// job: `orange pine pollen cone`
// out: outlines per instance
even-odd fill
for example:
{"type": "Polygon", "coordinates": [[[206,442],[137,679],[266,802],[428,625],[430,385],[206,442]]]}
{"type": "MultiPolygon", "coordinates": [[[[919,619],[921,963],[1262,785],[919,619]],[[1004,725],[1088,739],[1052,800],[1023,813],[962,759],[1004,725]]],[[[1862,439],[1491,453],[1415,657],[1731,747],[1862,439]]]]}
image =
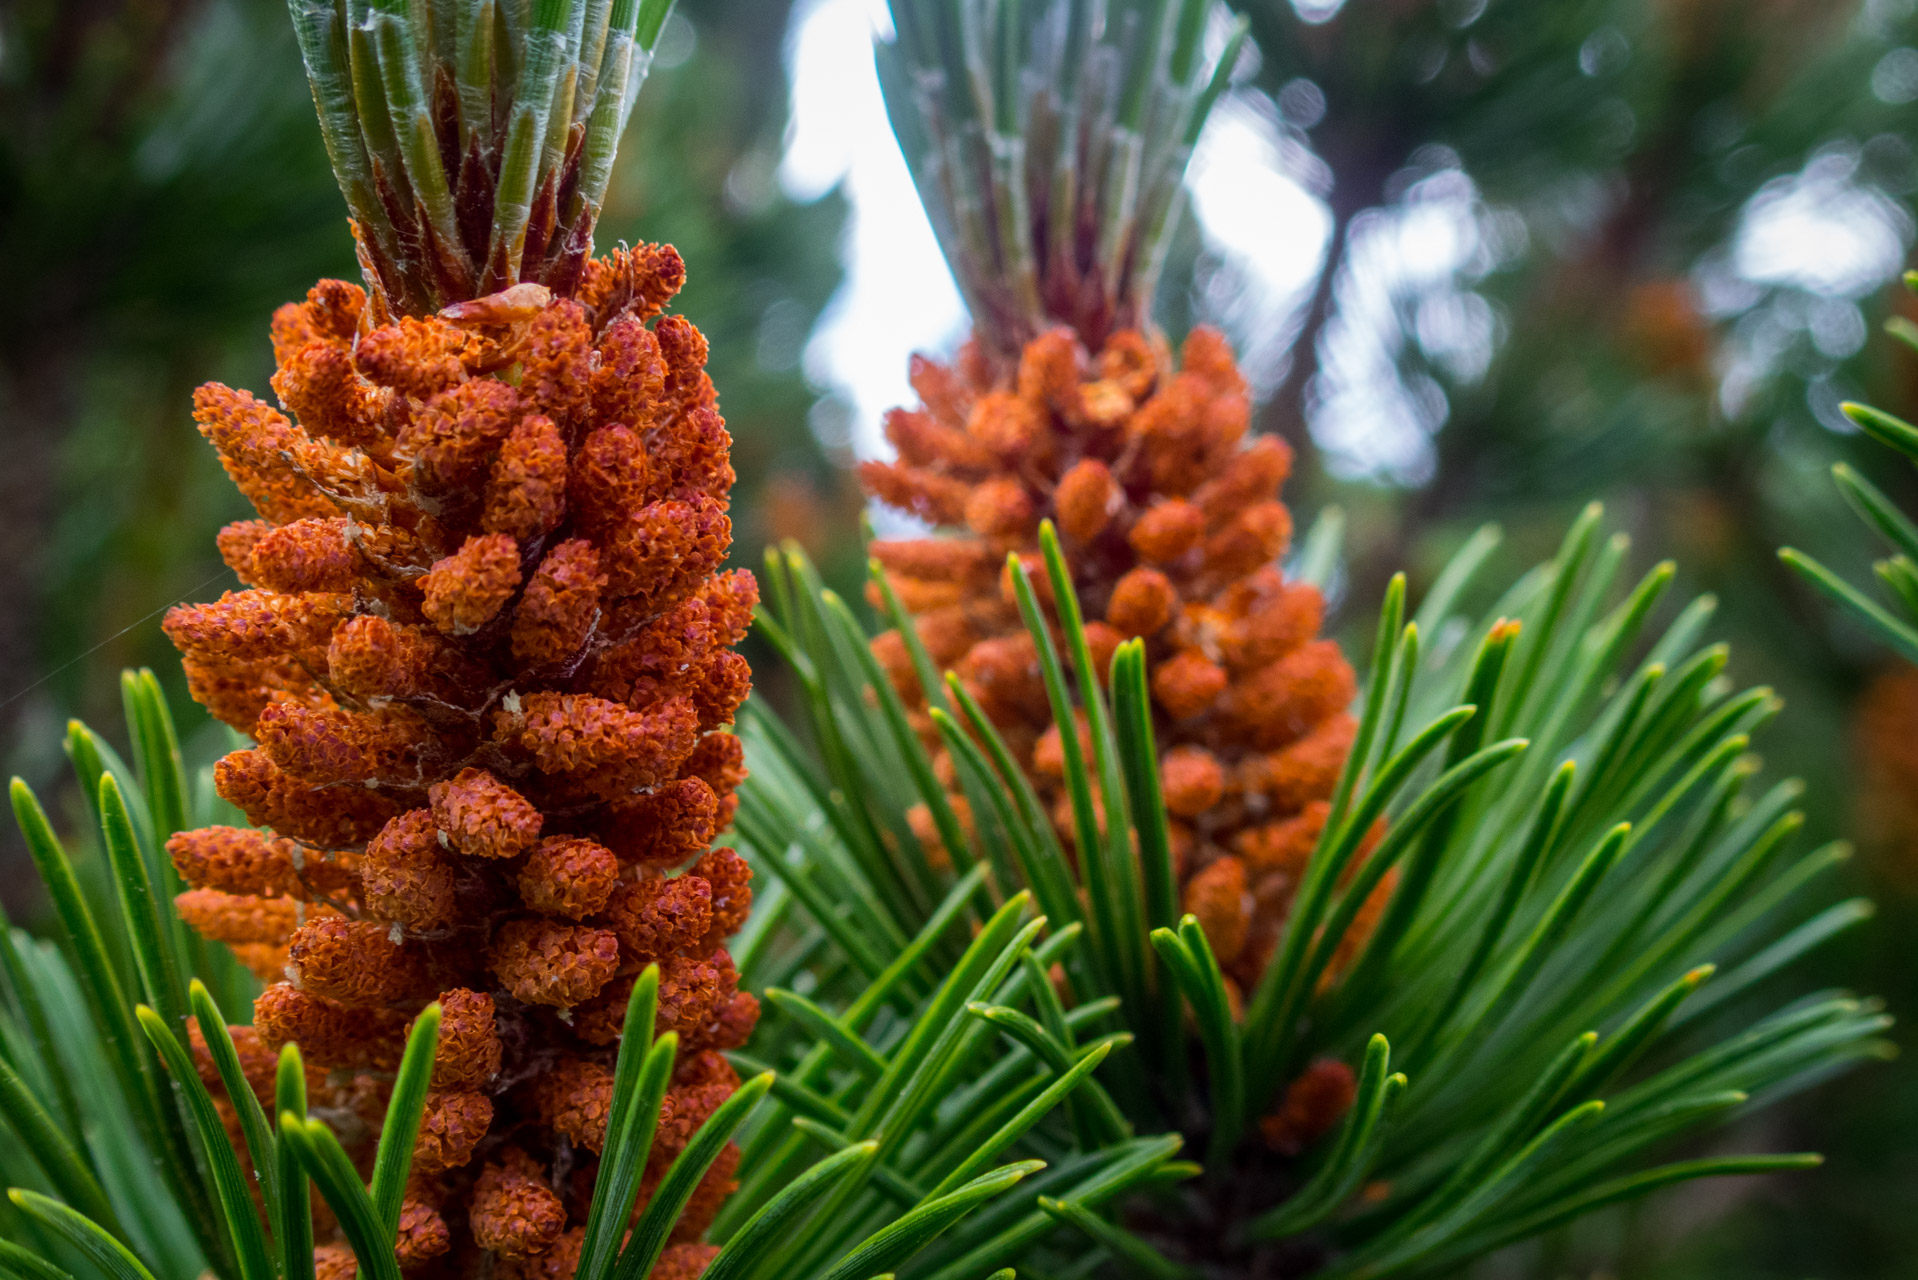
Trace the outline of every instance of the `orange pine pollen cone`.
{"type": "Polygon", "coordinates": [[[1910,728],[1918,715],[1918,669],[1902,661],[1879,672],[1861,694],[1855,707],[1853,736],[1860,769],[1856,798],[1859,822],[1867,847],[1878,857],[1874,870],[1889,877],[1904,892],[1918,891],[1918,741],[1914,741],[1910,728]]]}
{"type": "MultiPolygon", "coordinates": [[[[314,1097],[357,1159],[368,1164],[409,1022],[432,999],[443,1007],[439,1049],[399,1231],[400,1264],[560,1280],[573,1272],[602,1143],[626,1001],[639,971],[660,965],[658,1031],[677,1031],[681,1052],[647,1168],[647,1188],[739,1081],[720,1051],[743,1044],[758,1016],[724,945],[751,906],[750,870],[734,851],[709,844],[729,824],[744,771],[739,741],[725,731],[751,680],[734,646],[747,630],[758,589],[747,571],[718,572],[729,545],[730,445],[694,325],[659,313],[684,280],[673,249],[646,245],[592,262],[574,299],[529,284],[431,316],[375,325],[360,287],[327,280],[274,316],[275,392],[293,419],[244,392],[210,384],[196,394],[196,420],[259,517],[224,529],[219,549],[248,589],[171,611],[165,623],[200,703],[259,743],[218,762],[216,789],[264,831],[217,826],[174,836],[168,852],[190,888],[177,902],[186,922],[229,946],[267,982],[250,1028],[233,1028],[252,1085],[270,1107],[276,1050],[299,1043],[314,1097]]],[[[695,1243],[734,1186],[735,1150],[719,1159],[680,1220],[656,1275],[696,1276],[711,1252],[695,1243]]],[[[351,1252],[322,1236],[319,1275],[348,1277],[351,1252]]]]}
{"type": "MultiPolygon", "coordinates": [[[[1116,645],[1133,636],[1146,640],[1163,781],[1184,908],[1197,916],[1237,991],[1251,988],[1270,957],[1353,736],[1354,673],[1333,641],[1317,638],[1324,601],[1311,584],[1285,580],[1276,562],[1289,543],[1293,522],[1278,493],[1290,467],[1290,450],[1275,436],[1248,437],[1251,405],[1229,346],[1217,330],[1198,328],[1187,338],[1176,370],[1167,347],[1134,331],[1116,334],[1094,358],[1063,328],[1029,342],[1011,378],[997,377],[975,341],[948,367],[915,357],[911,378],[922,407],[891,411],[885,427],[899,460],[862,464],[861,478],[874,496],[958,536],[878,542],[874,549],[936,664],[955,670],[1029,769],[1067,843],[1074,836],[1058,730],[1053,724],[1033,644],[1019,617],[1004,566],[1009,553],[1023,557],[1043,598],[1049,594],[1035,536],[1043,518],[1055,522],[1087,619],[1088,638],[1102,679],[1116,645]]],[[[875,652],[927,731],[923,699],[902,639],[889,631],[874,642],[875,652]]],[[[952,763],[941,752],[935,764],[955,791],[952,763]]]]}

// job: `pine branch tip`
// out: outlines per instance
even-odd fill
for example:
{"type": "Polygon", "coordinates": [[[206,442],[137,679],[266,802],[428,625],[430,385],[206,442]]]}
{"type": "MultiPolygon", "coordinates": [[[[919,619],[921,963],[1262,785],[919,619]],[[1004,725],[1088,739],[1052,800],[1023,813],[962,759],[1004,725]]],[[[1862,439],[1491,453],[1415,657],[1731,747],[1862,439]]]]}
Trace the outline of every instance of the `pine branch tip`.
{"type": "MultiPolygon", "coordinates": [[[[1153,292],[1182,200],[1180,185],[1199,129],[1228,81],[1242,43],[1230,38],[1214,65],[1181,22],[1181,6],[1151,6],[1094,23],[1064,0],[992,7],[969,0],[891,0],[894,34],[875,43],[882,94],[922,201],[973,318],[976,333],[993,357],[1011,365],[1024,345],[1062,324],[1094,353],[1115,333],[1150,328],[1153,292]]],[[[1199,22],[1226,14],[1223,4],[1183,5],[1199,22]]]]}
{"type": "Polygon", "coordinates": [[[293,5],[292,17],[329,157],[346,202],[359,260],[380,314],[418,317],[530,284],[569,296],[579,284],[633,94],[651,63],[650,48],[666,6],[647,4],[645,35],[634,30],[640,10],[626,0],[576,9],[571,30],[563,22],[566,7],[542,0],[527,20],[504,21],[473,43],[433,27],[449,17],[444,7],[379,0],[354,13],[350,0],[307,0],[293,5]]]}

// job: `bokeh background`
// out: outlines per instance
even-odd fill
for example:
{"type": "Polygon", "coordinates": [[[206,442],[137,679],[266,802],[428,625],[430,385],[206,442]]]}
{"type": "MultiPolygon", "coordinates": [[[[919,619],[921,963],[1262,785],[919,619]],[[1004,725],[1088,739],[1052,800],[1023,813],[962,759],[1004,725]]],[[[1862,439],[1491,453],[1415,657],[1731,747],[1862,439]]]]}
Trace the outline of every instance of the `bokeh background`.
{"type": "MultiPolygon", "coordinates": [[[[1918,1011],[1918,683],[1778,568],[1773,549],[1791,542],[1860,579],[1870,555],[1826,474],[1841,459],[1916,506],[1918,477],[1854,434],[1836,406],[1855,397],[1918,416],[1918,357],[1877,333],[1888,316],[1918,307],[1899,284],[1918,222],[1918,0],[1237,0],[1260,47],[1200,142],[1160,323],[1175,336],[1195,322],[1222,325],[1240,347],[1261,400],[1260,423],[1298,451],[1288,495],[1303,523],[1337,505],[1348,529],[1336,619],[1355,633],[1392,570],[1423,580],[1482,521],[1502,524],[1507,568],[1543,558],[1580,504],[1599,497],[1632,536],[1640,568],[1672,556],[1690,588],[1715,592],[1739,678],[1775,684],[1790,706],[1761,745],[1774,769],[1805,778],[1812,834],[1858,841],[1841,893],[1870,892],[1882,906],[1874,925],[1816,958],[1801,980],[1882,995],[1909,1052],[1918,1011]]],[[[195,753],[210,757],[222,741],[185,698],[158,614],[229,586],[212,538],[240,505],[190,424],[190,389],[209,377],[264,390],[271,367],[266,318],[318,277],[352,272],[350,246],[279,0],[5,0],[0,23],[0,766],[57,790],[65,719],[115,726],[119,668],[148,663],[168,680],[195,753]]],[[[739,558],[794,536],[838,576],[857,572],[861,504],[848,467],[879,448],[879,413],[907,398],[907,354],[954,346],[966,322],[885,125],[868,51],[881,0],[685,0],[664,31],[601,225],[601,240],[671,240],[691,266],[679,307],[707,333],[741,478],[734,507],[739,558]]],[[[1831,1157],[1819,1175],[1706,1188],[1599,1219],[1485,1264],[1485,1276],[1705,1278],[1918,1277],[1918,1073],[1909,1054],[1808,1093],[1730,1140],[1735,1146],[1816,1147],[1831,1157]]],[[[37,909],[11,828],[0,839],[0,894],[18,919],[37,909]]]]}

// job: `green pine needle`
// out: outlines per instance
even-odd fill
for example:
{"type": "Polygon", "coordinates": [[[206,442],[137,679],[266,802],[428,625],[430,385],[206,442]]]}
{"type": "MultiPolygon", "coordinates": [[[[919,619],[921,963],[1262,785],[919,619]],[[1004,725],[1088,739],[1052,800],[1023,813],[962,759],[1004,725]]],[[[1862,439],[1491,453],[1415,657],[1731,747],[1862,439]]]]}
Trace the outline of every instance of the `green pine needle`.
{"type": "Polygon", "coordinates": [[[1154,290],[1183,201],[1182,179],[1199,131],[1238,62],[1244,32],[1215,0],[1126,0],[1103,7],[1088,0],[1027,0],[991,5],[972,0],[890,0],[895,36],[875,48],[882,94],[922,201],[984,344],[1005,360],[1048,327],[1066,324],[1094,351],[1115,331],[1149,326],[1154,290]],[[1201,55],[1207,26],[1230,29],[1216,61],[1201,55]]]}
{"type": "Polygon", "coordinates": [[[363,267],[384,308],[414,316],[530,281],[569,294],[578,283],[610,179],[613,159],[671,0],[453,0],[429,5],[380,0],[288,0],[328,154],[358,233],[363,267]]]}
{"type": "MultiPolygon", "coordinates": [[[[1320,1233],[1334,1249],[1334,1274],[1383,1275],[1452,1259],[1525,1223],[1557,1220],[1591,1190],[1634,1178],[1653,1149],[1876,1053],[1884,1019],[1873,1007],[1839,1000],[1814,1017],[1778,1016],[1751,1040],[1701,1041],[1694,1011],[1732,980],[1741,1001],[1793,960],[1870,914],[1857,904],[1802,920],[1793,909],[1838,855],[1792,847],[1791,786],[1751,799],[1750,734],[1777,710],[1770,691],[1727,688],[1724,647],[1703,642],[1711,601],[1682,608],[1661,634],[1650,627],[1674,574],[1664,564],[1620,590],[1626,548],[1588,509],[1552,561],[1522,578],[1479,623],[1454,617],[1497,537],[1472,537],[1409,625],[1402,578],[1388,590],[1353,750],[1278,954],[1238,1018],[1196,919],[1174,924],[1144,649],[1131,643],[1115,652],[1108,690],[1086,681],[1076,611],[1049,564],[1055,615],[1019,563],[1008,567],[1058,723],[1083,713],[1092,747],[1060,735],[1080,859],[1065,859],[1047,813],[1003,741],[957,679],[915,659],[933,724],[974,807],[976,864],[1085,922],[1084,945],[1061,948],[1063,978],[1082,1009],[1103,1003],[1155,1061],[1180,1070],[1104,1068],[1098,1090],[1063,1098],[1066,1120],[1040,1123],[1088,1168],[1135,1145],[1101,1117],[1106,1097],[1136,1133],[1162,1132],[1199,1114],[1214,1173],[1246,1168],[1242,1134],[1307,1062],[1331,1056],[1356,1067],[1357,1102],[1292,1182],[1302,1189],[1240,1225],[1247,1237],[1320,1233]],[[1333,963],[1363,904],[1391,884],[1385,911],[1351,958],[1333,963]],[[1462,629],[1468,641],[1428,655],[1417,637],[1462,629]],[[1364,838],[1382,819],[1385,836],[1361,856],[1364,838]]],[[[934,993],[909,1032],[867,1034],[856,1048],[823,1026],[834,1001],[858,999],[863,964],[832,957],[849,920],[892,892],[851,846],[867,832],[897,832],[926,789],[877,674],[847,632],[844,603],[817,603],[816,574],[789,549],[763,618],[807,684],[808,729],[832,749],[812,755],[761,706],[753,714],[742,808],[748,856],[806,891],[785,931],[824,987],[775,1001],[790,1014],[755,1045],[753,1063],[793,1061],[806,1076],[783,1100],[841,1145],[863,1136],[878,1061],[896,1073],[899,1053],[953,1008],[934,993]]],[[[1016,1052],[947,1096],[959,1114],[1071,1060],[1057,1026],[1077,1015],[1024,965],[1024,988],[966,1002],[978,1026],[996,1028],[1016,1052]]],[[[1023,1214],[992,1206],[933,1250],[935,1280],[971,1280],[991,1266],[1026,1259],[1043,1269],[1077,1255],[1055,1215],[1028,1201],[1023,1214]]],[[[1034,1194],[1097,1214],[1069,1160],[1035,1176],[1034,1194]]],[[[876,575],[889,621],[905,618],[876,575]]]]}

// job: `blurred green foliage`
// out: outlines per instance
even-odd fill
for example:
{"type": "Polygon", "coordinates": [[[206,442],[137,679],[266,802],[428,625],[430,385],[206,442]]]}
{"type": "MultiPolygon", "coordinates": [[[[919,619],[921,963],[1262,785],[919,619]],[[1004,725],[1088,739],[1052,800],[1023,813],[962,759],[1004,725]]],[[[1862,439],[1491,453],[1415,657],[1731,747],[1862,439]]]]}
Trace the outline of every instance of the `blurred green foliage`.
{"type": "Polygon", "coordinates": [[[276,4],[99,3],[28,0],[0,14],[0,243],[7,245],[10,283],[0,304],[0,435],[9,446],[0,481],[0,586],[10,606],[0,617],[0,720],[12,768],[44,776],[57,752],[59,720],[91,698],[108,697],[116,663],[157,658],[161,638],[149,627],[122,632],[210,577],[207,538],[233,507],[219,469],[192,430],[187,395],[204,376],[251,374],[265,363],[264,317],[314,276],[348,270],[353,263],[284,14],[276,4]]]}
{"type": "MultiPolygon", "coordinates": [[[[1918,176],[1918,9],[1906,0],[1350,0],[1238,0],[1263,54],[1240,101],[1271,135],[1283,169],[1314,193],[1331,222],[1327,250],[1277,344],[1241,325],[1241,342],[1273,351],[1259,425],[1285,435],[1301,453],[1289,498],[1307,513],[1335,501],[1348,513],[1346,615],[1366,616],[1387,574],[1404,566],[1427,579],[1481,520],[1504,524],[1508,565],[1536,558],[1582,503],[1596,496],[1627,523],[1641,567],[1670,555],[1691,587],[1717,593],[1740,679],[1774,684],[1787,699],[1790,731],[1768,746],[1778,767],[1806,778],[1812,825],[1823,836],[1854,829],[1861,768],[1851,724],[1861,687],[1888,655],[1779,568],[1776,547],[1801,544],[1855,578],[1868,578],[1870,554],[1825,472],[1846,460],[1907,504],[1918,491],[1909,469],[1851,430],[1836,410],[1843,398],[1918,410],[1918,361],[1871,332],[1907,298],[1894,282],[1911,243],[1918,176]],[[1406,240],[1436,219],[1455,247],[1435,270],[1406,240]]],[[[1486,1268],[1492,1275],[1682,1277],[1910,1276],[1918,1246],[1918,1082],[1895,1065],[1821,1091],[1789,1112],[1763,1141],[1814,1144],[1833,1157],[1821,1175],[1725,1194],[1688,1194],[1594,1222],[1486,1268]]],[[[1908,1052],[1918,1008],[1917,848],[1866,846],[1844,891],[1874,891],[1886,911],[1868,935],[1823,956],[1807,978],[1887,992],[1908,1052]]],[[[1232,314],[1242,280],[1188,232],[1194,287],[1168,299],[1168,321],[1232,314]]]]}
{"type": "Polygon", "coordinates": [[[1840,507],[1821,474],[1838,457],[1902,483],[1885,459],[1856,446],[1835,410],[1841,397],[1911,395],[1918,368],[1866,335],[1892,304],[1894,268],[1911,235],[1917,86],[1902,83],[1918,22],[1905,0],[1835,3],[1825,0],[1449,0],[1342,6],[1322,0],[1239,0],[1264,53],[1252,84],[1283,141],[1297,145],[1332,223],[1327,255],[1312,279],[1262,410],[1262,426],[1285,434],[1304,454],[1294,498],[1309,510],[1333,498],[1350,506],[1355,596],[1369,600],[1389,571],[1441,562],[1441,548],[1487,517],[1505,522],[1519,563],[1592,496],[1629,515],[1646,555],[1672,555],[1754,633],[1764,677],[1844,689],[1868,654],[1776,569],[1773,547],[1806,536],[1840,557],[1860,551],[1830,544],[1840,507]],[[1848,245],[1815,243],[1831,224],[1803,223],[1793,265],[1751,275],[1755,209],[1820,200],[1894,248],[1891,259],[1847,275],[1848,245]],[[1320,457],[1315,441],[1364,431],[1372,414],[1425,441],[1355,478],[1352,459],[1320,457]],[[1429,209],[1465,244],[1452,268],[1420,274],[1394,239],[1429,209]],[[1353,366],[1398,385],[1355,396],[1353,366]]]}

